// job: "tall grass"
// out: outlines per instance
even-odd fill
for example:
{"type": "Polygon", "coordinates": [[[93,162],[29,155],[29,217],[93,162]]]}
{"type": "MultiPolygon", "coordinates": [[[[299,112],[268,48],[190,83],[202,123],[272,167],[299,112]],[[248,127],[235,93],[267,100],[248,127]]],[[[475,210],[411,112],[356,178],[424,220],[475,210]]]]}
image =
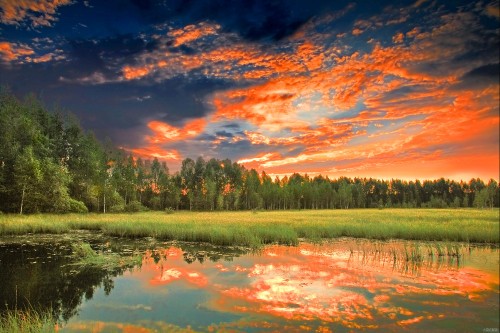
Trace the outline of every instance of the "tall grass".
{"type": "Polygon", "coordinates": [[[177,212],[173,215],[162,212],[148,212],[129,214],[83,214],[53,215],[48,214],[24,216],[14,215],[0,215],[0,235],[36,233],[65,233],[74,230],[96,230],[108,235],[127,237],[141,237],[150,236],[162,240],[172,240],[202,242],[208,242],[218,245],[239,245],[257,247],[263,244],[276,243],[292,245],[297,244],[300,238],[312,240],[345,237],[376,239],[399,239],[433,241],[452,241],[499,244],[499,210],[451,209],[395,209],[375,210],[364,209],[356,210],[278,211],[252,213],[247,211],[233,212],[177,212]]]}
{"type": "Polygon", "coordinates": [[[0,333],[49,333],[56,332],[56,324],[49,312],[42,314],[32,310],[24,311],[18,311],[10,310],[0,316],[0,333]]]}

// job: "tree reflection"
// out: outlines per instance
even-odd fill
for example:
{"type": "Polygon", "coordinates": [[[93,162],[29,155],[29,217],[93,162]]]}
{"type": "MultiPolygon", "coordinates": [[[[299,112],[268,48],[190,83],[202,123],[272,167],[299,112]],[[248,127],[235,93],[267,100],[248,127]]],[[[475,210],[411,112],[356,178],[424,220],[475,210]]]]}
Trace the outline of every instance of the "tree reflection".
{"type": "MultiPolygon", "coordinates": [[[[122,263],[118,266],[92,265],[78,264],[78,260],[72,253],[71,242],[38,242],[32,240],[21,243],[14,243],[0,244],[0,278],[2,282],[0,288],[0,300],[3,304],[0,308],[0,315],[9,310],[33,310],[46,312],[51,311],[54,317],[66,321],[78,313],[78,309],[84,300],[91,300],[98,288],[102,288],[106,296],[110,294],[114,287],[114,278],[121,275],[127,270],[135,266],[131,263],[122,263]]],[[[157,264],[166,262],[168,257],[173,255],[181,257],[187,263],[224,260],[229,261],[236,257],[247,253],[250,249],[238,247],[218,247],[208,244],[186,243],[176,244],[183,247],[177,249],[175,254],[165,248],[166,243],[159,247],[154,244],[139,241],[131,246],[136,249],[140,249],[143,254],[143,260],[149,260],[157,264]]],[[[94,240],[94,248],[98,248],[102,252],[109,252],[116,255],[125,252],[130,254],[130,244],[126,245],[119,239],[112,240],[100,240],[97,244],[94,240]]]]}
{"type": "Polygon", "coordinates": [[[0,246],[0,261],[1,265],[0,276],[1,283],[0,292],[0,299],[4,305],[0,309],[0,313],[10,310],[24,310],[51,311],[55,318],[60,318],[65,321],[76,314],[83,299],[88,300],[92,298],[97,288],[102,287],[108,296],[114,286],[113,278],[121,274],[131,266],[104,268],[97,265],[88,266],[80,265],[74,265],[76,259],[72,256],[69,244],[60,243],[34,244],[15,244],[4,244],[0,246]]]}

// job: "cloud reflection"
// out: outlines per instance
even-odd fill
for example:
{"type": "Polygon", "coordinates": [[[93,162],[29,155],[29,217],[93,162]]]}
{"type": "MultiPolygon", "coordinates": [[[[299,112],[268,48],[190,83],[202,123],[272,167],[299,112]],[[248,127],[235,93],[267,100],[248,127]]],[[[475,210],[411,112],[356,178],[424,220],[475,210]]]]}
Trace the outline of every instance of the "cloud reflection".
{"type": "MultiPolygon", "coordinates": [[[[423,263],[414,266],[402,259],[393,260],[394,253],[403,253],[412,243],[395,242],[377,243],[354,241],[341,241],[322,245],[302,244],[298,247],[269,246],[258,256],[245,256],[236,262],[195,262],[189,265],[185,260],[186,253],[174,247],[154,253],[150,251],[145,257],[141,275],[150,288],[172,285],[168,288],[179,288],[177,283],[194,288],[201,288],[210,294],[210,301],[202,306],[223,313],[244,314],[252,317],[264,315],[295,324],[295,331],[299,325],[304,332],[310,329],[327,331],[333,327],[360,329],[393,330],[397,327],[407,327],[431,325],[437,321],[452,318],[464,303],[471,302],[479,306],[493,293],[498,295],[498,270],[486,271],[467,266],[461,267],[461,261],[451,258],[426,258],[423,263]]],[[[234,325],[239,326],[241,322],[211,327],[215,331],[234,325]]],[[[425,245],[421,251],[426,254],[425,245]]]]}

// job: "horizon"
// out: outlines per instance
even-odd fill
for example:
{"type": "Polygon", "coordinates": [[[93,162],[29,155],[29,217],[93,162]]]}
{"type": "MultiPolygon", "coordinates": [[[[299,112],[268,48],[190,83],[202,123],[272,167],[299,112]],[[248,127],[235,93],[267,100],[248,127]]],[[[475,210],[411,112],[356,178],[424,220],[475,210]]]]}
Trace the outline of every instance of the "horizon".
{"type": "Polygon", "coordinates": [[[459,181],[500,179],[499,130],[499,46],[500,14],[498,1],[404,1],[395,6],[388,2],[368,4],[351,1],[275,1],[233,2],[198,0],[186,5],[181,1],[69,1],[28,0],[21,3],[0,2],[0,84],[8,86],[19,97],[33,92],[47,105],[57,104],[73,113],[79,118],[84,129],[93,131],[100,140],[109,137],[115,145],[138,157],[165,161],[171,170],[178,170],[184,158],[227,159],[271,176],[297,173],[316,176],[412,180],[432,180],[442,178],[459,181]]]}

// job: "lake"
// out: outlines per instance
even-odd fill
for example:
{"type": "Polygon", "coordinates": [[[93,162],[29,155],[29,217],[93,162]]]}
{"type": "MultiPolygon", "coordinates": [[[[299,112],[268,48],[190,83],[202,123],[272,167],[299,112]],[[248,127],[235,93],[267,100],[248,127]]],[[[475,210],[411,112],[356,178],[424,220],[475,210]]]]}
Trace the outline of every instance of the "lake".
{"type": "Polygon", "coordinates": [[[461,243],[394,241],[379,241],[343,238],[318,244],[302,242],[296,247],[272,245],[256,250],[240,247],[219,247],[208,244],[173,242],[158,242],[151,238],[130,240],[106,237],[98,233],[79,232],[65,235],[46,235],[0,238],[0,303],[5,305],[0,312],[14,308],[50,309],[60,320],[57,329],[61,332],[350,332],[362,330],[372,332],[499,332],[499,253],[497,248],[461,243]],[[106,262],[121,260],[121,266],[111,266],[83,264],[74,257],[74,243],[88,243],[106,262]]]}

